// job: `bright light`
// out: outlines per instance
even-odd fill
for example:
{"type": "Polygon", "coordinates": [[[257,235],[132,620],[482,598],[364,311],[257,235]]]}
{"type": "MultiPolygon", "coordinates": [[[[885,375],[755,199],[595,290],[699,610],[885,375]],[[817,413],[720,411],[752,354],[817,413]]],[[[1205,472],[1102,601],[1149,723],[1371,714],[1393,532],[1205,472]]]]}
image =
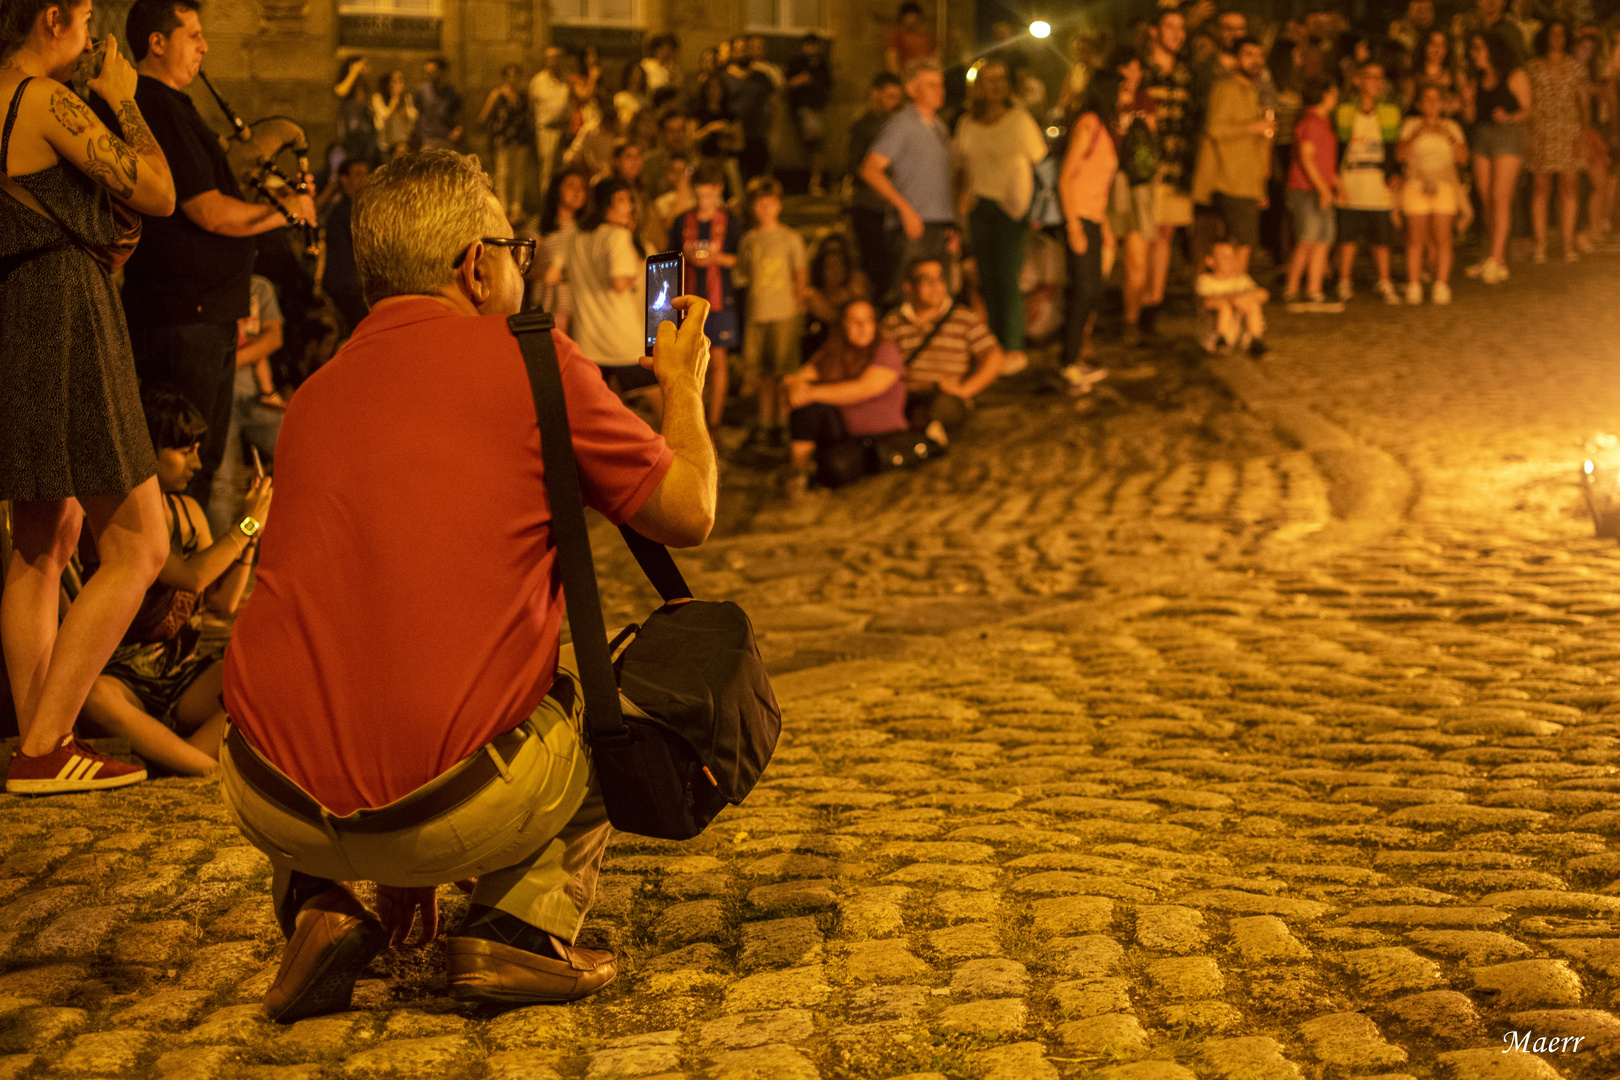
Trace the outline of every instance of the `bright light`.
{"type": "Polygon", "coordinates": [[[975,82],[980,68],[983,62],[979,62],[972,65],[967,71],[965,76],[967,83],[972,84],[975,82]]]}
{"type": "Polygon", "coordinates": [[[1047,128],[1045,133],[1047,137],[1053,139],[1058,138],[1061,134],[1061,130],[1056,126],[1051,126],[1047,128]]]}
{"type": "Polygon", "coordinates": [[[1036,20],[1031,23],[1029,27],[1029,32],[1033,38],[1044,39],[1050,36],[1051,31],[1051,27],[1047,22],[1040,20],[1036,20]]]}
{"type": "Polygon", "coordinates": [[[1589,477],[1594,471],[1594,462],[1589,459],[1584,462],[1584,471],[1589,477]]]}

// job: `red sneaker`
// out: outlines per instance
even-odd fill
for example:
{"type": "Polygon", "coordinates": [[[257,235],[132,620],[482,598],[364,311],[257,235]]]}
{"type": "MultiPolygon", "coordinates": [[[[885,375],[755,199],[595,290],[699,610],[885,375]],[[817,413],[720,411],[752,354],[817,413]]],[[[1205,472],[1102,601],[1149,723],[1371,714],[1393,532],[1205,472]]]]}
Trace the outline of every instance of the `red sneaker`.
{"type": "Polygon", "coordinates": [[[29,756],[16,749],[10,760],[5,787],[7,792],[15,794],[50,794],[115,788],[139,782],[147,778],[146,769],[123,763],[93,750],[70,732],[50,754],[38,757],[29,756]]]}

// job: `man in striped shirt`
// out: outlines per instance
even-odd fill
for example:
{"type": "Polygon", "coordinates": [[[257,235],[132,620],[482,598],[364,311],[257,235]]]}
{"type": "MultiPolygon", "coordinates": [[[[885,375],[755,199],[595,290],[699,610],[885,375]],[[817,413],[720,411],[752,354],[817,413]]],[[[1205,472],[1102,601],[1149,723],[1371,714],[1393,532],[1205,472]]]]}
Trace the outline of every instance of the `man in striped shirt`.
{"type": "Polygon", "coordinates": [[[883,338],[893,343],[906,361],[907,416],[913,430],[920,429],[941,445],[947,442],[947,431],[964,423],[973,398],[996,379],[1004,364],[1002,350],[982,318],[969,307],[952,305],[942,263],[933,259],[917,259],[908,268],[905,285],[907,301],[886,316],[879,327],[883,338]]]}

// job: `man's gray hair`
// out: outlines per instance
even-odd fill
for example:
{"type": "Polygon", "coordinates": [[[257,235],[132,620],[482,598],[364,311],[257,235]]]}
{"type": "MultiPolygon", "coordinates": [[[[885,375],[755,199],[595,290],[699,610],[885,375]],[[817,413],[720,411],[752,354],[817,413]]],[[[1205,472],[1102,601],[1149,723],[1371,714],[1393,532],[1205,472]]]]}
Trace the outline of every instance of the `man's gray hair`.
{"type": "Polygon", "coordinates": [[[444,149],[427,149],[394,159],[372,174],[354,198],[351,226],[354,252],[362,290],[368,305],[392,296],[437,293],[455,282],[454,262],[475,240],[501,227],[491,199],[492,187],[477,158],[444,149]]]}
{"type": "Polygon", "coordinates": [[[908,84],[919,76],[925,73],[943,73],[943,67],[939,60],[931,57],[924,57],[911,60],[904,66],[904,82],[908,84]]]}

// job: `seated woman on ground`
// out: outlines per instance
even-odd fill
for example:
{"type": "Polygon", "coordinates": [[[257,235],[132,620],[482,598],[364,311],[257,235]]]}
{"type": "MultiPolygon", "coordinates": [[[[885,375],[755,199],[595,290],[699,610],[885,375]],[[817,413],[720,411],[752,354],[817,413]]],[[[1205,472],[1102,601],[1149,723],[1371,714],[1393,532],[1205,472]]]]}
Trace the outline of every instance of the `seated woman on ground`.
{"type": "Polygon", "coordinates": [[[856,437],[881,435],[907,430],[905,386],[899,381],[905,364],[895,344],[877,337],[877,316],[870,301],[858,298],[844,305],[836,331],[801,370],[783,380],[792,410],[789,417],[791,468],[788,489],[790,496],[806,490],[818,448],[856,437]]]}
{"type": "Polygon", "coordinates": [[[247,495],[245,516],[220,539],[213,539],[201,506],[183,492],[199,464],[197,450],[207,425],[199,412],[179,393],[164,386],[149,386],[140,396],[157,457],[159,486],[163,492],[171,552],[155,583],[149,589],[129,630],[94,684],[84,708],[85,717],[104,734],[128,738],[134,752],[147,761],[181,775],[207,775],[214,769],[227,717],[219,704],[222,682],[221,650],[200,648],[202,614],[199,599],[218,617],[233,616],[242,598],[258,536],[270,507],[272,481],[257,477],[247,495]]]}

